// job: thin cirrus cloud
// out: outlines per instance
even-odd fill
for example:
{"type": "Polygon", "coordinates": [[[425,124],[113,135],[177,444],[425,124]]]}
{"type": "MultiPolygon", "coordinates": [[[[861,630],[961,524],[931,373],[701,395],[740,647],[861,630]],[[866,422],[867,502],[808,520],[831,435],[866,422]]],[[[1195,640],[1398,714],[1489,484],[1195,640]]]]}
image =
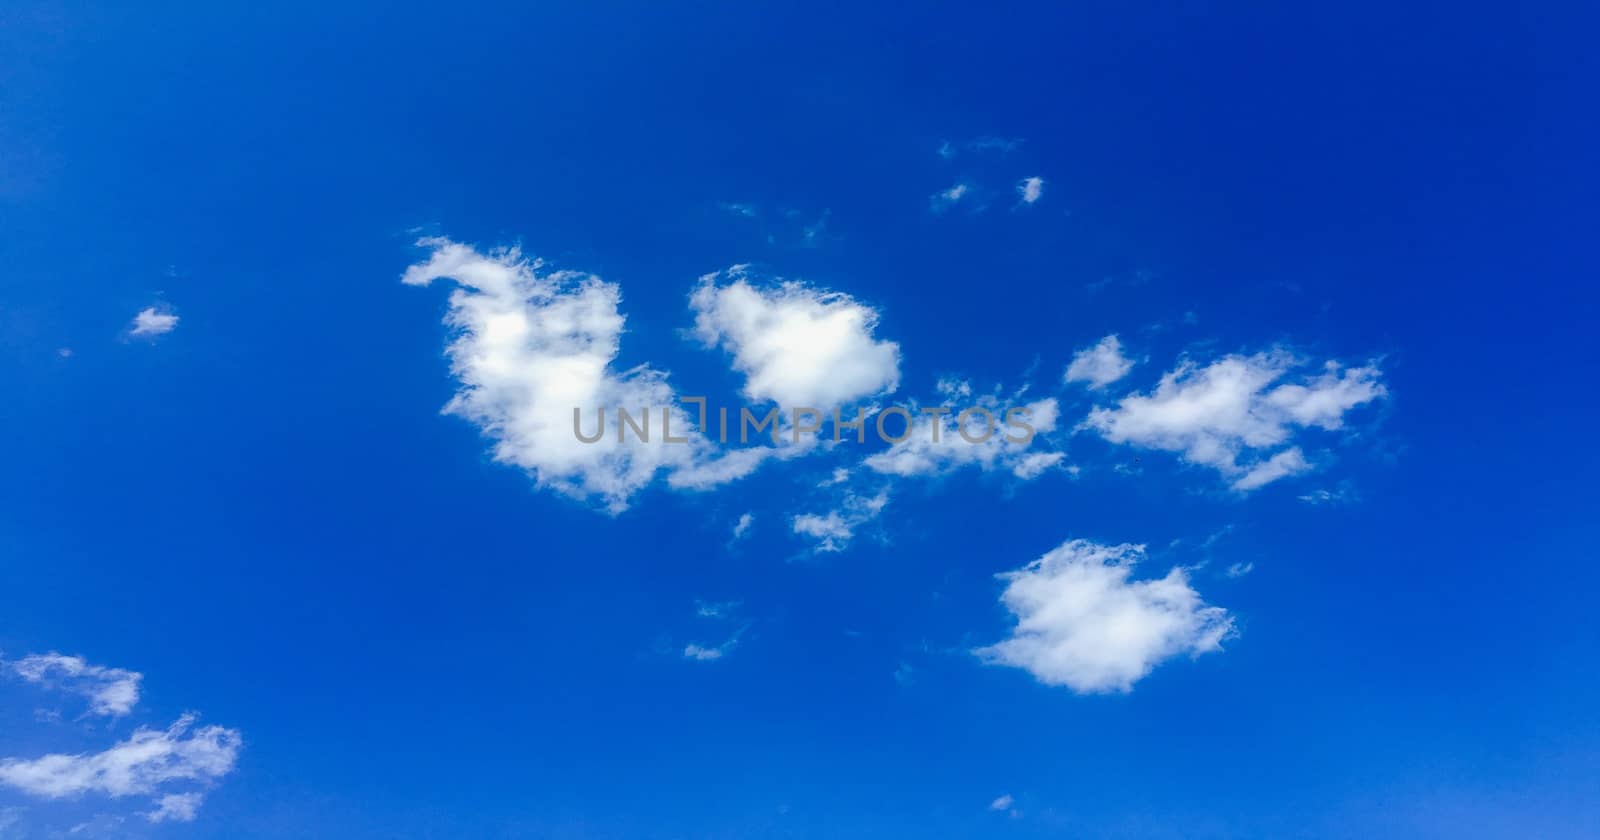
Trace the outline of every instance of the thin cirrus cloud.
{"type": "Polygon", "coordinates": [[[896,343],[875,338],[878,312],[842,293],[819,290],[797,282],[786,282],[763,289],[753,284],[745,267],[737,266],[725,272],[704,276],[690,297],[697,337],[708,347],[721,347],[732,355],[733,367],[745,376],[743,394],[757,403],[770,401],[787,410],[798,406],[826,411],[895,390],[899,383],[900,349],[896,343]]]}
{"type": "Polygon", "coordinates": [[[1236,491],[1247,492],[1287,476],[1307,472],[1313,466],[1299,447],[1288,444],[1302,429],[1340,430],[1348,411],[1387,396],[1377,366],[1345,367],[1329,360],[1317,375],[1304,375],[1302,360],[1282,349],[1249,355],[1230,355],[1203,366],[1187,359],[1163,376],[1153,392],[1123,397],[1115,406],[1094,408],[1082,426],[1112,442],[1174,452],[1189,463],[1210,467],[1222,474],[1236,491]]]}
{"type": "Polygon", "coordinates": [[[446,321],[456,334],[447,351],[459,388],[444,410],[475,423],[492,442],[495,460],[524,469],[538,485],[578,499],[597,499],[612,513],[626,509],[632,496],[665,472],[672,487],[704,489],[740,478],[752,471],[770,450],[751,448],[722,453],[694,428],[663,373],[645,365],[619,371],[615,364],[625,323],[619,287],[593,275],[570,271],[541,272],[542,262],[525,258],[516,247],[483,253],[467,245],[440,238],[427,238],[418,243],[433,250],[429,257],[405,270],[403,283],[422,287],[442,278],[455,281],[446,321]],[[648,407],[658,435],[649,443],[620,436],[617,406],[648,407]],[[604,429],[598,440],[584,443],[574,432],[574,408],[587,409],[585,436],[604,429]],[[664,411],[674,437],[688,436],[688,443],[666,443],[659,432],[664,411]],[[600,408],[608,409],[601,425],[600,408]]]}
{"type": "Polygon", "coordinates": [[[27,656],[10,664],[10,669],[25,681],[87,698],[90,713],[115,718],[128,714],[139,700],[142,674],[128,670],[91,664],[80,656],[70,656],[53,652],[27,656]]]}
{"type": "Polygon", "coordinates": [[[1123,378],[1133,369],[1135,363],[1123,355],[1119,337],[1113,334],[1107,336],[1096,344],[1075,354],[1064,374],[1064,381],[1068,383],[1083,382],[1093,389],[1100,389],[1123,378]]]}
{"type": "Polygon", "coordinates": [[[1225,609],[1207,604],[1190,585],[1185,570],[1176,567],[1159,579],[1131,580],[1134,565],[1145,557],[1142,545],[1104,545],[1084,540],[1071,540],[1022,568],[999,576],[1008,583],[1000,599],[1017,621],[1009,638],[973,652],[988,663],[1024,669],[1042,683],[1086,694],[1128,691],[1159,664],[1174,657],[1215,652],[1234,631],[1234,621],[1225,609]]]}

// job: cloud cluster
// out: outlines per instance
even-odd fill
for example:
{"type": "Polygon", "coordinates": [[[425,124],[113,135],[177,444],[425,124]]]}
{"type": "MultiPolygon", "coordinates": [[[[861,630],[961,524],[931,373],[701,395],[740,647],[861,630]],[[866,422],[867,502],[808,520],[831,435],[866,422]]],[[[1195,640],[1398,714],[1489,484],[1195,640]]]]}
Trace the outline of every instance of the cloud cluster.
{"type": "Polygon", "coordinates": [[[1025,669],[1043,684],[1065,686],[1081,694],[1127,691],[1162,661],[1184,654],[1196,655],[1219,650],[1222,641],[1233,632],[1233,620],[1224,609],[1207,605],[1189,584],[1185,571],[1176,567],[1160,579],[1130,580],[1133,566],[1144,557],[1144,547],[1126,544],[1111,546],[1073,539],[1022,568],[999,576],[1008,583],[1000,599],[1018,621],[1010,638],[974,652],[987,662],[1025,669]]]}
{"type": "Polygon", "coordinates": [[[1312,468],[1300,447],[1287,445],[1298,429],[1313,427],[1331,431],[1342,427],[1345,414],[1353,408],[1382,398],[1387,394],[1375,365],[1347,368],[1328,361],[1320,373],[1285,382],[1303,363],[1287,351],[1278,350],[1252,355],[1230,355],[1202,367],[1188,360],[1164,375],[1152,393],[1126,396],[1113,407],[1096,407],[1083,424],[1111,442],[1175,452],[1190,463],[1211,467],[1230,479],[1234,490],[1247,491],[1312,468]]]}
{"type": "MultiPolygon", "coordinates": [[[[188,712],[163,731],[139,726],[129,737],[98,753],[49,754],[33,759],[0,758],[0,783],[47,800],[73,798],[89,793],[113,797],[152,796],[156,809],[143,815],[152,822],[193,820],[205,795],[199,790],[172,790],[172,786],[209,786],[233,770],[243,741],[238,730],[215,725],[196,727],[197,716],[188,712]]],[[[93,713],[116,717],[127,714],[138,701],[139,673],[90,664],[81,657],[51,653],[26,657],[12,664],[12,669],[25,680],[89,698],[93,713]]]]}
{"type": "Polygon", "coordinates": [[[10,664],[11,670],[24,680],[49,688],[83,696],[89,701],[91,714],[112,717],[127,715],[138,702],[142,675],[136,672],[91,664],[80,656],[68,656],[53,652],[27,656],[10,664]]]}
{"type": "Polygon", "coordinates": [[[676,405],[676,396],[664,373],[643,365],[620,371],[615,365],[624,326],[619,287],[592,275],[567,271],[540,273],[542,264],[509,247],[484,254],[469,246],[435,237],[420,242],[433,250],[428,259],[406,269],[402,282],[423,287],[438,279],[451,279],[459,285],[451,294],[446,322],[456,332],[447,352],[460,388],[444,410],[475,423],[493,442],[495,459],[524,469],[537,484],[579,499],[597,498],[613,513],[625,509],[632,496],[665,470],[674,486],[701,489],[740,478],[755,468],[765,456],[760,448],[722,454],[696,430],[690,416],[676,405]],[[656,436],[648,442],[620,434],[617,407],[649,409],[656,436]],[[575,434],[576,410],[584,411],[585,436],[601,431],[598,441],[584,442],[575,434]],[[664,431],[689,442],[666,443],[664,431]]]}
{"type": "Polygon", "coordinates": [[[726,272],[704,276],[690,297],[697,335],[707,347],[720,347],[731,353],[734,368],[746,376],[742,393],[754,402],[773,402],[786,411],[799,406],[826,411],[894,390],[899,384],[900,353],[898,344],[874,338],[878,312],[845,294],[819,290],[793,281],[764,289],[753,285],[743,267],[734,267],[726,272]]]}

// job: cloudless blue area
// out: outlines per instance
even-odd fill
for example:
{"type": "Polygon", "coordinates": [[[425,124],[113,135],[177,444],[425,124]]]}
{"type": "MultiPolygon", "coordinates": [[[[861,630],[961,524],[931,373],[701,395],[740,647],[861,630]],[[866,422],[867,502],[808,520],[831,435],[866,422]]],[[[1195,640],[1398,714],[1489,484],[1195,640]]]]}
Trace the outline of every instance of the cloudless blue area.
{"type": "MultiPolygon", "coordinates": [[[[1596,19],[1577,4],[1095,4],[440,4],[331,11],[320,5],[4,3],[0,16],[0,654],[58,650],[146,674],[138,722],[162,727],[187,708],[245,735],[238,769],[210,793],[195,823],[132,828],[170,837],[1363,837],[1600,837],[1600,700],[1596,478],[1596,19]],[[810,556],[784,525],[829,466],[799,460],[707,494],[649,489],[616,518],[546,492],[490,457],[477,429],[439,411],[455,389],[443,354],[446,289],[401,286],[418,231],[526,251],[621,284],[628,323],[620,362],[668,369],[678,390],[732,402],[739,384],[725,357],[685,338],[694,278],[739,262],[849,293],[883,311],[877,333],[902,345],[902,395],[927,395],[943,374],[1061,394],[1069,428],[1094,404],[1059,378],[1072,353],[1115,331],[1142,359],[1131,384],[1146,389],[1178,359],[1289,345],[1314,357],[1380,363],[1391,396],[1325,444],[1330,467],[1241,497],[1171,456],[1112,447],[1086,436],[1060,436],[1081,472],[1020,485],[973,472],[906,486],[870,535],[838,554],[810,556]],[[1240,622],[1225,652],[1164,663],[1127,694],[1080,696],[968,655],[1009,630],[995,577],[1074,537],[1150,545],[1144,576],[1195,563],[1194,587],[1240,622]],[[683,645],[721,640],[695,601],[740,601],[741,644],[718,662],[684,661],[683,645]],[[928,197],[964,179],[990,192],[985,212],[930,213],[928,197]],[[163,300],[182,322],[153,343],[124,338],[132,314],[163,300]],[[1038,205],[1015,209],[1011,185],[1030,174],[1047,180],[1038,205]],[[936,153],[984,137],[1020,139],[1011,152],[936,153]],[[1299,494],[1346,487],[1347,504],[1307,505],[1299,494]],[[733,521],[755,512],[750,538],[729,544],[733,521]],[[1015,797],[1016,817],[988,808],[1003,793],[1015,797]]],[[[0,757],[104,748],[104,727],[37,722],[32,687],[0,681],[0,757]]],[[[52,826],[123,806],[97,797],[46,804],[0,794],[52,826]]]]}

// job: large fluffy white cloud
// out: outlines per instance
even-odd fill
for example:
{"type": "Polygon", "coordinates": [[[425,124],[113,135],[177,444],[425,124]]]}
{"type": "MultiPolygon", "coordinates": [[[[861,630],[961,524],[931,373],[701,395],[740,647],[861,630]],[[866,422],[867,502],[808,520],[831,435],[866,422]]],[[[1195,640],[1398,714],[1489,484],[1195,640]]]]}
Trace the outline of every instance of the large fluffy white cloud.
{"type": "Polygon", "coordinates": [[[987,662],[1026,669],[1042,683],[1064,686],[1081,693],[1127,691],[1162,661],[1184,654],[1197,655],[1219,650],[1222,641],[1233,632],[1233,620],[1223,608],[1207,605],[1189,583],[1185,571],[1176,567],[1159,579],[1130,580],[1134,565],[1144,557],[1143,546],[1125,545],[1110,546],[1073,539],[1021,569],[1000,575],[1008,583],[1000,600],[1018,620],[1010,638],[974,652],[987,662]]]}
{"type": "Polygon", "coordinates": [[[696,333],[707,346],[721,346],[733,355],[733,366],[747,377],[742,391],[749,400],[774,402],[783,408],[810,407],[825,411],[894,390],[899,383],[899,345],[873,337],[879,313],[845,294],[820,290],[793,281],[762,289],[752,284],[742,266],[724,272],[703,277],[689,300],[696,316],[696,333]]]}
{"type": "Polygon", "coordinates": [[[451,293],[446,321],[456,332],[447,352],[460,388],[444,410],[474,422],[493,441],[496,460],[522,468],[540,485],[580,499],[598,499],[613,512],[625,509],[631,496],[665,470],[672,486],[704,489],[750,473],[770,450],[755,447],[722,454],[694,428],[690,415],[676,405],[676,394],[662,372],[645,365],[619,371],[615,365],[624,326],[618,287],[592,275],[569,271],[541,272],[542,262],[525,258],[515,247],[483,253],[469,246],[436,237],[419,243],[433,250],[427,259],[406,269],[402,281],[420,287],[439,279],[452,279],[460,286],[451,293]],[[636,416],[648,408],[651,440],[641,442],[631,429],[619,436],[618,406],[636,416]],[[582,434],[605,430],[596,442],[583,442],[575,431],[574,409],[582,411],[582,434]],[[662,429],[664,415],[673,438],[688,437],[688,442],[666,442],[662,429]]]}
{"type": "Polygon", "coordinates": [[[1230,479],[1235,490],[1247,491],[1312,467],[1298,447],[1285,446],[1301,428],[1339,429],[1348,410],[1386,396],[1379,369],[1374,365],[1346,368],[1330,360],[1318,374],[1285,381],[1301,367],[1301,361],[1289,352],[1278,350],[1252,355],[1230,355],[1204,366],[1186,360],[1162,377],[1153,393],[1126,396],[1113,407],[1096,407],[1083,424],[1111,441],[1175,452],[1189,462],[1212,467],[1230,479]]]}
{"type": "Polygon", "coordinates": [[[139,699],[142,675],[136,672],[92,664],[80,656],[68,656],[53,652],[46,654],[33,654],[11,663],[11,670],[26,681],[83,696],[89,701],[91,713],[111,717],[118,717],[128,714],[139,699]]]}

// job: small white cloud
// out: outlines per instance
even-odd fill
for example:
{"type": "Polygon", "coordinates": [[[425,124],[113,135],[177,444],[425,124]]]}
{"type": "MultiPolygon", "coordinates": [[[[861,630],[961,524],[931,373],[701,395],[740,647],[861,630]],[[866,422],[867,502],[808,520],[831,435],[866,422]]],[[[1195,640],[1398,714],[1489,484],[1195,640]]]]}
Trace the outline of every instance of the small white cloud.
{"type": "Polygon", "coordinates": [[[203,801],[203,794],[195,792],[162,795],[156,802],[156,810],[142,814],[150,823],[159,823],[168,821],[179,822],[192,822],[196,817],[199,807],[203,801]]]}
{"type": "Polygon", "coordinates": [[[1324,488],[1315,490],[1297,497],[1299,500],[1313,505],[1336,504],[1351,501],[1356,494],[1347,486],[1342,486],[1332,490],[1324,488]]]}
{"type": "Polygon", "coordinates": [[[1120,340],[1117,335],[1108,335],[1095,345],[1075,354],[1064,375],[1064,382],[1087,382],[1091,388],[1099,389],[1126,376],[1135,364],[1123,355],[1120,340]]]}
{"type": "Polygon", "coordinates": [[[830,511],[825,514],[804,514],[793,517],[791,521],[792,530],[795,534],[811,538],[815,543],[813,550],[818,553],[838,552],[843,550],[852,540],[858,527],[878,517],[890,500],[886,489],[871,498],[851,493],[846,495],[839,509],[830,511]]]}
{"type": "Polygon", "coordinates": [[[965,183],[958,183],[933,195],[930,199],[930,208],[935,212],[941,212],[953,206],[962,200],[970,191],[969,185],[965,183]]]}
{"type": "Polygon", "coordinates": [[[793,281],[762,290],[751,285],[742,266],[727,272],[705,276],[689,300],[696,315],[696,334],[706,346],[721,346],[733,355],[733,366],[747,377],[742,391],[751,401],[773,401],[786,411],[800,406],[827,412],[860,399],[892,391],[899,385],[899,345],[874,338],[878,312],[842,293],[823,291],[793,281]]]}
{"type": "Polygon", "coordinates": [[[749,531],[753,524],[754,515],[748,512],[741,515],[738,519],[733,529],[732,536],[733,540],[738,540],[744,537],[749,531]]]}
{"type": "Polygon", "coordinates": [[[1154,393],[1124,397],[1114,408],[1096,407],[1083,424],[1109,441],[1175,452],[1190,463],[1212,467],[1230,479],[1236,490],[1244,492],[1312,467],[1298,447],[1283,447],[1300,428],[1340,429],[1346,411],[1387,396],[1376,366],[1345,368],[1330,360],[1320,374],[1268,388],[1301,365],[1293,355],[1280,350],[1248,356],[1230,355],[1203,367],[1187,360],[1163,376],[1154,393]]]}
{"type": "Polygon", "coordinates": [[[95,754],[52,754],[30,760],[11,758],[0,760],[0,782],[32,795],[53,799],[66,798],[88,793],[100,793],[112,797],[154,794],[164,784],[175,781],[212,782],[232,772],[242,741],[238,731],[214,725],[192,730],[196,716],[186,713],[164,731],[139,727],[128,739],[95,754]]]}
{"type": "Polygon", "coordinates": [[[724,655],[724,647],[720,646],[712,648],[707,648],[693,642],[685,646],[683,653],[685,658],[698,661],[711,661],[719,659],[724,655]]]}
{"type": "Polygon", "coordinates": [[[1222,641],[1233,632],[1233,620],[1224,609],[1207,605],[1189,584],[1185,571],[1176,567],[1161,579],[1129,580],[1134,565],[1145,556],[1143,546],[1127,545],[1108,546],[1073,539],[1021,569],[998,576],[1008,582],[1001,600],[1018,620],[1010,638],[974,652],[987,662],[1023,668],[1044,684],[1065,686],[1079,693],[1125,692],[1163,661],[1182,654],[1197,655],[1219,650],[1222,641]]]}
{"type": "Polygon", "coordinates": [[[1263,461],[1257,463],[1231,484],[1233,489],[1244,492],[1258,488],[1278,479],[1307,471],[1311,466],[1298,447],[1292,447],[1275,454],[1263,461]]]}
{"type": "Polygon", "coordinates": [[[1015,799],[1009,794],[1003,794],[994,800],[990,805],[990,810],[997,811],[1006,811],[1012,808],[1015,799]]]}
{"type": "Polygon", "coordinates": [[[1253,571],[1254,567],[1253,562],[1239,562],[1230,565],[1225,572],[1226,576],[1230,578],[1238,578],[1246,575],[1253,571]]]}
{"type": "Polygon", "coordinates": [[[138,702],[142,675],[137,672],[91,664],[80,656],[68,656],[53,652],[46,654],[33,654],[11,663],[11,669],[24,680],[50,688],[80,695],[88,699],[93,714],[111,717],[127,715],[138,702]]]}
{"type": "Polygon", "coordinates": [[[138,337],[155,337],[172,331],[177,325],[180,317],[168,311],[164,311],[154,307],[147,307],[135,315],[129,334],[138,337]]]}
{"type": "MultiPolygon", "coordinates": [[[[1040,435],[1054,431],[1059,414],[1057,400],[1049,398],[1019,406],[1003,405],[994,395],[984,395],[946,413],[934,416],[914,406],[908,437],[863,460],[866,467],[878,473],[905,477],[942,475],[969,466],[976,466],[985,471],[1004,469],[1025,480],[1037,477],[1065,457],[1060,453],[1039,453],[1035,447],[1040,435]],[[981,409],[967,414],[965,429],[958,425],[962,411],[981,409]],[[1007,424],[1006,413],[1013,408],[1023,409],[1011,416],[1011,424],[1007,424]]],[[[895,430],[888,424],[902,422],[894,419],[884,426],[892,434],[895,430]]]]}
{"type": "Polygon", "coordinates": [[[1044,180],[1036,175],[1021,180],[1016,187],[1022,203],[1031,205],[1041,198],[1044,184],[1044,180]]]}

